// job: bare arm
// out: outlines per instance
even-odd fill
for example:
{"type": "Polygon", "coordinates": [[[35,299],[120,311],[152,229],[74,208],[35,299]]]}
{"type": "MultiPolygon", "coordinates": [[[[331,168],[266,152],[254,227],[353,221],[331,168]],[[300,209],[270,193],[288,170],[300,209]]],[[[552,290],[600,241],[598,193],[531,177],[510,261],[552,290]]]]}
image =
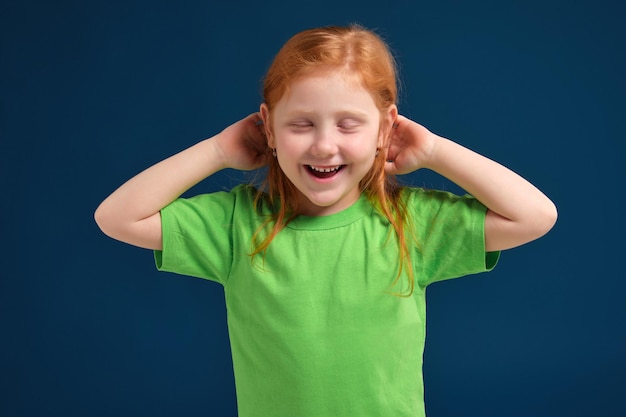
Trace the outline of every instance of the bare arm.
{"type": "Polygon", "coordinates": [[[388,164],[388,171],[395,173],[407,173],[421,167],[430,169],[446,177],[464,189],[484,204],[488,209],[485,227],[486,251],[493,251],[506,249],[521,245],[540,237],[549,231],[556,221],[557,213],[555,205],[538,189],[522,177],[505,167],[458,144],[432,133],[422,126],[399,115],[396,129],[393,135],[387,158],[394,161],[388,164]]]}
{"type": "Polygon", "coordinates": [[[149,249],[162,249],[162,242],[160,210],[177,198],[185,191],[205,178],[224,168],[247,170],[258,168],[265,163],[265,140],[257,123],[261,118],[255,113],[230,126],[215,136],[199,143],[150,167],[126,182],[101,203],[94,214],[96,222],[103,232],[113,238],[130,244],[149,249]]]}

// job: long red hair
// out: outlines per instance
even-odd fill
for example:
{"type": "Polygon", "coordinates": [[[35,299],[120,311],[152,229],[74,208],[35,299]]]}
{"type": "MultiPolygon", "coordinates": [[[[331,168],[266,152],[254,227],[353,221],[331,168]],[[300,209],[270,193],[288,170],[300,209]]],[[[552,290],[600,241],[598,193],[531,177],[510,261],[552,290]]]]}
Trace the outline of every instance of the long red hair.
{"type": "MultiPolygon", "coordinates": [[[[357,25],[346,27],[331,26],[302,31],[288,40],[278,52],[265,77],[263,87],[263,99],[269,110],[271,126],[271,110],[287,92],[292,82],[297,79],[321,70],[339,70],[356,78],[366,90],[370,92],[382,116],[391,106],[396,105],[398,95],[395,61],[386,43],[376,33],[357,25]]],[[[401,197],[402,189],[395,177],[385,172],[386,154],[385,143],[369,171],[360,182],[360,188],[374,206],[389,222],[395,232],[399,248],[399,263],[397,275],[392,287],[396,285],[404,269],[408,278],[408,289],[400,295],[410,295],[414,288],[414,277],[408,253],[407,237],[405,231],[408,218],[405,205],[401,197]]],[[[274,238],[298,213],[298,191],[280,168],[276,158],[270,159],[266,178],[256,197],[256,204],[269,203],[272,214],[263,227],[255,233],[253,255],[264,253],[274,238]]],[[[391,133],[391,126],[385,126],[381,124],[380,128],[391,133]]]]}

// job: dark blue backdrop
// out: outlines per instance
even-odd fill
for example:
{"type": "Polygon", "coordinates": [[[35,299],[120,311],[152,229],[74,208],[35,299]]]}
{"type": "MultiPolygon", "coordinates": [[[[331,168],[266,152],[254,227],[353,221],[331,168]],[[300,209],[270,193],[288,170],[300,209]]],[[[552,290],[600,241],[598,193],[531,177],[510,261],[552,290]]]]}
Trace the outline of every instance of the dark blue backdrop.
{"type": "MultiPolygon", "coordinates": [[[[429,317],[425,372],[428,417],[463,416],[622,416],[626,374],[625,277],[619,265],[625,231],[621,196],[626,164],[625,3],[617,1],[520,1],[342,2],[234,2],[230,5],[198,1],[2,1],[0,8],[0,130],[3,258],[0,285],[0,416],[166,416],[235,415],[235,398],[222,290],[218,284],[154,271],[151,253],[113,241],[99,232],[91,217],[98,203],[119,184],[145,167],[212,134],[258,108],[260,79],[277,49],[292,34],[308,27],[356,22],[379,30],[398,55],[403,82],[400,112],[522,173],[552,197],[560,209],[559,223],[547,237],[505,254],[494,273],[437,284],[429,288],[429,317]]],[[[227,171],[199,184],[192,193],[228,188],[243,177],[227,171]]],[[[454,189],[447,181],[424,171],[405,178],[413,184],[454,189]]]]}

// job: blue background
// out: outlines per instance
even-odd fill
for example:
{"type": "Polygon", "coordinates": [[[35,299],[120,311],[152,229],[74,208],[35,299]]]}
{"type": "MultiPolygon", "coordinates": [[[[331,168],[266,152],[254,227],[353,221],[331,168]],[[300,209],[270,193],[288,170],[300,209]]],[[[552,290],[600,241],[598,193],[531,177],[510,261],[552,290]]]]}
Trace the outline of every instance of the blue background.
{"type": "MultiPolygon", "coordinates": [[[[426,126],[516,170],[546,192],[558,205],[561,217],[552,232],[540,240],[504,254],[495,272],[433,285],[429,290],[429,316],[425,368],[428,416],[623,416],[626,375],[625,277],[620,259],[624,251],[623,185],[625,178],[626,58],[626,3],[617,1],[552,1],[308,2],[101,1],[2,1],[0,11],[0,149],[2,265],[0,284],[0,416],[164,416],[237,415],[222,288],[208,281],[156,272],[150,252],[113,241],[99,232],[92,217],[97,204],[121,183],[144,168],[210,135],[258,108],[261,79],[275,52],[290,35],[308,27],[358,22],[384,35],[399,59],[402,82],[401,112],[426,126]]],[[[246,177],[227,170],[199,184],[189,194],[229,188],[246,177]]],[[[420,171],[404,178],[412,184],[454,190],[454,186],[432,173],[420,171]]]]}

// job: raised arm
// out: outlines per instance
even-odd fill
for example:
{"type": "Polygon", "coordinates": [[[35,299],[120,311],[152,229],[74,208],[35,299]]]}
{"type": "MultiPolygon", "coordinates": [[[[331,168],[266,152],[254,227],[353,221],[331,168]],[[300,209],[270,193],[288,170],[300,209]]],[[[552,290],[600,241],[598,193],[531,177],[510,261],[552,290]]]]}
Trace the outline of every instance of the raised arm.
{"type": "Polygon", "coordinates": [[[154,165],[127,181],[100,204],[95,213],[95,219],[102,232],[113,238],[137,246],[150,249],[162,249],[161,223],[160,210],[198,182],[224,168],[247,170],[258,168],[266,163],[267,153],[267,145],[261,129],[258,125],[260,118],[258,114],[254,113],[225,129],[217,135],[202,141],[154,165]]]}
{"type": "Polygon", "coordinates": [[[557,212],[555,205],[539,190],[526,180],[509,169],[454,142],[434,134],[424,127],[402,116],[398,116],[396,127],[392,135],[387,157],[389,161],[387,167],[388,172],[399,174],[409,173],[419,168],[428,168],[442,175],[457,184],[484,204],[488,209],[485,226],[486,251],[491,251],[507,249],[518,246],[538,238],[548,232],[556,222],[557,212]]]}

